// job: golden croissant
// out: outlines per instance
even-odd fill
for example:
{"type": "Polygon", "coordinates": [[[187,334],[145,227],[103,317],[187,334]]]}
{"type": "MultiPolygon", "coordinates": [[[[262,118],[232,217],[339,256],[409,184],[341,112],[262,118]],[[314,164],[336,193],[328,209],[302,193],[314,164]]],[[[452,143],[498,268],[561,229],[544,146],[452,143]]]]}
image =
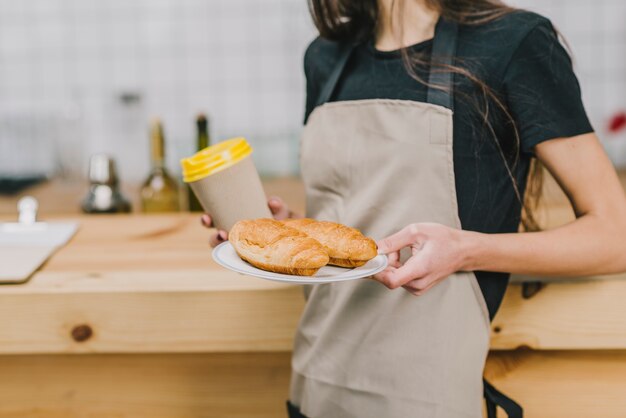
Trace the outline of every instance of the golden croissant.
{"type": "Polygon", "coordinates": [[[305,218],[303,219],[289,219],[282,221],[284,224],[301,232],[316,240],[324,246],[328,253],[329,257],[329,264],[344,267],[358,267],[363,265],[368,261],[377,256],[377,247],[375,241],[363,235],[359,230],[337,223],[326,221],[318,221],[311,219],[305,218]]]}
{"type": "Polygon", "coordinates": [[[243,220],[236,223],[229,232],[229,240],[240,257],[254,266],[264,270],[279,273],[304,276],[312,276],[323,266],[329,262],[329,256],[324,246],[314,239],[295,229],[287,226],[276,220],[263,218],[252,220],[243,220]]]}

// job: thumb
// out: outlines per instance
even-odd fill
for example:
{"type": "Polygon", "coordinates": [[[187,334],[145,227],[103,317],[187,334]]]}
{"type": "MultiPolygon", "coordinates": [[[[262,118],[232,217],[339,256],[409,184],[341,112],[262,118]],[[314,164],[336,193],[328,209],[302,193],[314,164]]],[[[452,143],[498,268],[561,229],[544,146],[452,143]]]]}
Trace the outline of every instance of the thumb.
{"type": "Polygon", "coordinates": [[[415,243],[419,234],[417,225],[412,224],[405,227],[396,233],[377,241],[378,249],[378,254],[386,254],[398,251],[405,247],[409,246],[415,243]]]}

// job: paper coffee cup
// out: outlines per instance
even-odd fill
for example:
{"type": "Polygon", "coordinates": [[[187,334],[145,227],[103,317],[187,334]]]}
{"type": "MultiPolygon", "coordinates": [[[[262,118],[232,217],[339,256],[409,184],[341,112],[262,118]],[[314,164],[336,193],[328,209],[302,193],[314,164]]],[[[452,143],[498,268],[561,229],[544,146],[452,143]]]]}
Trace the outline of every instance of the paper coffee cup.
{"type": "Polygon", "coordinates": [[[267,200],[258,173],[251,157],[252,149],[244,138],[233,138],[203,149],[192,156],[181,161],[184,182],[188,183],[204,209],[211,216],[216,227],[228,231],[238,220],[261,218],[271,218],[272,216],[267,205],[267,200]]]}

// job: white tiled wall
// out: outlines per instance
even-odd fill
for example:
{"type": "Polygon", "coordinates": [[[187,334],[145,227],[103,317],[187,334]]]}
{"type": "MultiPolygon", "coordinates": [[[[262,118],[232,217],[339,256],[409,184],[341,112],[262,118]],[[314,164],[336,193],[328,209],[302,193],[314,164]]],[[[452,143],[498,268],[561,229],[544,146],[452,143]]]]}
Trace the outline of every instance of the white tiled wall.
{"type": "MultiPolygon", "coordinates": [[[[305,47],[314,35],[305,0],[0,0],[0,132],[15,119],[31,119],[33,124],[56,117],[62,127],[72,126],[75,139],[64,137],[62,160],[72,166],[82,158],[79,170],[84,170],[84,156],[103,151],[115,155],[125,179],[137,180],[145,175],[147,168],[147,124],[151,117],[162,116],[169,139],[169,165],[177,170],[177,159],[192,151],[194,139],[194,117],[199,112],[208,112],[213,134],[218,140],[233,135],[244,135],[257,145],[257,160],[263,171],[279,173],[293,171],[297,163],[297,137],[302,121],[304,105],[304,81],[302,73],[302,57],[305,47]],[[120,99],[124,94],[139,95],[141,101],[126,104],[120,99]]],[[[17,168],[18,160],[5,161],[4,172],[17,168]]],[[[29,132],[20,131],[24,138],[29,132]]]]}
{"type": "MultiPolygon", "coordinates": [[[[84,173],[85,157],[94,152],[109,152],[117,158],[124,179],[137,180],[145,175],[147,168],[147,122],[154,116],[163,117],[169,141],[169,166],[177,170],[177,160],[191,151],[194,138],[194,115],[200,111],[207,112],[211,118],[213,136],[219,139],[234,135],[246,135],[256,146],[256,160],[265,173],[283,173],[297,170],[297,137],[301,126],[304,98],[302,55],[306,45],[314,35],[305,0],[0,0],[0,139],[10,136],[25,149],[42,149],[36,166],[45,167],[47,155],[58,154],[65,166],[84,173]],[[139,96],[139,102],[121,100],[124,95],[139,96]],[[51,137],[60,138],[51,146],[51,137]]],[[[598,131],[604,138],[609,117],[626,105],[626,0],[513,0],[512,4],[538,11],[550,17],[572,46],[587,108],[598,131]]],[[[0,142],[0,173],[24,169],[24,161],[17,158],[6,158],[8,151],[0,142]]]]}

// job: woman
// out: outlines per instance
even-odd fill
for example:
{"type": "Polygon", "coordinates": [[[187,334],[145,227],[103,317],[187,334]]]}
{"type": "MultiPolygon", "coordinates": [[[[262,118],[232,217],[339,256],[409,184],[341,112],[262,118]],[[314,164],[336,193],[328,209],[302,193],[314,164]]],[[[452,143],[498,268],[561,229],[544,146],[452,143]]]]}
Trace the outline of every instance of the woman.
{"type": "MultiPolygon", "coordinates": [[[[570,276],[613,273],[626,270],[626,199],[616,175],[586,117],[571,62],[549,21],[535,14],[513,10],[493,0],[311,0],[311,12],[321,35],[306,51],[307,117],[302,140],[301,167],[307,194],[307,216],[346,223],[378,239],[379,250],[389,256],[390,267],[371,280],[314,286],[307,290],[307,304],[296,335],[290,401],[291,416],[322,417],[481,417],[481,393],[496,394],[488,384],[483,389],[482,374],[489,343],[489,325],[502,299],[510,273],[545,276],[570,276]],[[538,189],[526,181],[534,158],[548,169],[569,197],[577,216],[576,221],[551,231],[517,233],[520,222],[532,230],[532,211],[522,202],[538,189]]],[[[268,202],[276,218],[290,217],[290,210],[275,197],[268,202]]],[[[225,230],[212,237],[213,244],[228,238],[225,230]]],[[[522,412],[509,402],[511,415],[522,412]]],[[[210,215],[202,219],[210,226],[210,215]]]]}

